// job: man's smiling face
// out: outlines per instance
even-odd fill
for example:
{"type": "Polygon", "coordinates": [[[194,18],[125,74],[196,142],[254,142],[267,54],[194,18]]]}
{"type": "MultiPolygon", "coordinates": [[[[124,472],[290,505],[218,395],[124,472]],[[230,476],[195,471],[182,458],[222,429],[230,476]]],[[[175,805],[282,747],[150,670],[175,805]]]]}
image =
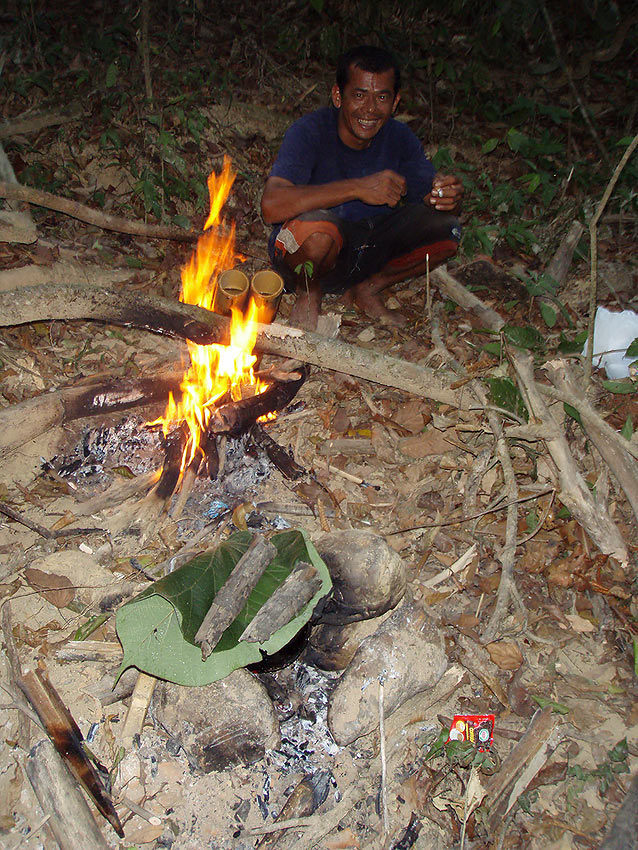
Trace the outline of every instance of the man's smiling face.
{"type": "Polygon", "coordinates": [[[341,92],[336,84],[332,90],[332,100],[335,107],[339,109],[338,124],[339,137],[344,144],[355,149],[365,149],[370,145],[371,141],[393,114],[400,100],[400,95],[394,93],[394,73],[392,69],[378,73],[369,72],[355,66],[350,65],[348,81],[341,92]]]}

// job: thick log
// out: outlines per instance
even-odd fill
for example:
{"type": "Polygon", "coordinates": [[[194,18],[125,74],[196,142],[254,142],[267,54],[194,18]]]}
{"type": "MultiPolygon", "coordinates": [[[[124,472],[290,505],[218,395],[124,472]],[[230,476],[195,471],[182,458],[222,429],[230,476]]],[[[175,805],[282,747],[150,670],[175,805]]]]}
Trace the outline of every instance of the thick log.
{"type": "MultiPolygon", "coordinates": [[[[19,299],[12,293],[0,293],[0,328],[39,321],[85,319],[93,319],[114,324],[138,327],[175,337],[185,338],[201,344],[228,343],[229,320],[202,308],[162,298],[124,290],[118,292],[105,288],[88,288],[80,284],[28,287],[21,290],[19,299]]],[[[293,328],[274,323],[259,326],[256,347],[261,352],[275,354],[406,391],[416,395],[454,406],[461,405],[461,394],[449,387],[445,373],[375,351],[293,328]]]]}
{"type": "Polygon", "coordinates": [[[255,535],[246,553],[241,557],[228,578],[216,595],[195,636],[195,642],[201,645],[203,661],[207,658],[217,645],[223,633],[231,624],[243,608],[251,592],[277,553],[276,547],[261,535],[255,535]]]}
{"type": "Polygon", "coordinates": [[[264,604],[241,635],[240,640],[251,642],[265,643],[277,630],[285,625],[301,612],[305,605],[310,601],[321,586],[322,582],[316,567],[304,562],[298,562],[292,571],[264,604]]]}
{"type": "Polygon", "coordinates": [[[169,371],[151,378],[134,379],[116,378],[110,381],[66,388],[50,393],[46,393],[0,410],[0,456],[22,445],[53,427],[86,417],[117,412],[158,401],[166,401],[169,392],[178,395],[183,372],[169,371]]]}
{"type": "Polygon", "coordinates": [[[24,674],[18,682],[20,688],[34,708],[53,744],[78,782],[82,785],[93,800],[101,814],[109,821],[119,836],[123,839],[124,833],[118,815],[96,769],[86,755],[82,745],[83,739],[80,731],[72,716],[43,671],[39,669],[24,674]]]}
{"type": "Polygon", "coordinates": [[[196,242],[200,234],[187,231],[175,226],[149,225],[139,221],[133,221],[101,212],[78,202],[63,198],[44,191],[0,180],[0,197],[36,205],[60,212],[88,224],[112,231],[149,238],[166,239],[175,241],[196,242]]]}

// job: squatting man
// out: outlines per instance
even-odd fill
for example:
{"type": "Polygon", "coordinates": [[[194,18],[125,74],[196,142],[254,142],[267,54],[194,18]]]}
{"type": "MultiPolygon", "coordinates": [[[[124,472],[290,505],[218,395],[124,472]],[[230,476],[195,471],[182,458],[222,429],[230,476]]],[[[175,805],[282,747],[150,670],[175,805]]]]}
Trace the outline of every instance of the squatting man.
{"type": "Polygon", "coordinates": [[[270,261],[297,296],[290,321],[309,330],[316,328],[323,293],[341,293],[364,313],[387,324],[403,325],[403,316],[385,306],[380,294],[392,285],[425,273],[427,254],[430,270],[457,253],[461,232],[456,216],[464,188],[456,177],[437,174],[412,130],[394,118],[400,99],[400,70],[394,57],[384,49],[364,44],[341,55],[331,96],[332,104],[298,119],[288,130],[264,188],[261,205],[264,222],[274,225],[269,242],[270,261]]]}

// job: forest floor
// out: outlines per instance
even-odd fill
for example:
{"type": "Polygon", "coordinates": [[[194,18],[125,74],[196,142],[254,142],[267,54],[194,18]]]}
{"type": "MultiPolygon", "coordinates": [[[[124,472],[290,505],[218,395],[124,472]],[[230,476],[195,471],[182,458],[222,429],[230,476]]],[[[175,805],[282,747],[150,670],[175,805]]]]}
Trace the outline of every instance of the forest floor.
{"type": "MultiPolygon", "coordinates": [[[[282,412],[268,430],[312,476],[295,489],[272,467],[239,489],[220,482],[199,481],[179,521],[166,516],[156,534],[110,533],[104,514],[80,517],[76,505],[117,481],[139,476],[162,465],[156,444],[145,437],[145,422],[161,413],[162,406],[59,424],[1,457],[0,497],[4,505],[48,530],[97,525],[99,530],[50,539],[8,518],[0,525],[0,589],[6,629],[0,683],[6,694],[0,707],[0,833],[7,848],[56,847],[24,771],[28,750],[42,735],[35,725],[21,729],[7,647],[13,640],[23,669],[43,666],[95,753],[113,771],[115,800],[131,799],[143,813],[126,815],[124,840],[101,821],[109,847],[244,850],[257,846],[256,828],[270,824],[300,779],[324,769],[332,775],[328,795],[307,826],[278,839],[276,848],[453,848],[585,848],[600,846],[638,769],[637,637],[638,631],[638,531],[630,503],[578,423],[554,403],[551,410],[581,471],[628,547],[626,563],[599,552],[586,529],[561,504],[554,463],[543,441],[506,441],[519,497],[513,577],[516,593],[486,648],[482,639],[494,613],[506,540],[508,493],[494,430],[480,404],[446,405],[387,386],[314,366],[290,410],[282,412]],[[389,726],[382,765],[378,730],[339,748],[326,730],[325,706],[335,674],[310,680],[303,659],[272,675],[295,709],[278,710],[285,743],[254,762],[202,775],[150,717],[140,736],[121,754],[119,734],[128,710],[128,697],[113,702],[91,689],[97,682],[115,680],[120,658],[62,658],[80,627],[97,614],[107,592],[127,598],[147,584],[144,574],[188,544],[220,501],[225,505],[223,536],[239,528],[301,528],[313,539],[331,529],[367,529],[384,538],[405,564],[409,597],[427,606],[444,636],[449,663],[467,671],[456,688],[432,705],[417,702],[402,726],[389,726]],[[452,751],[425,761],[429,747],[455,714],[496,714],[494,747],[501,765],[547,706],[552,719],[529,780],[518,786],[497,830],[487,802],[469,814],[470,770],[452,751]],[[41,587],[32,568],[67,574],[72,567],[73,600],[41,587]],[[476,545],[468,567],[435,585],[430,581],[476,545]],[[109,447],[100,457],[81,458],[84,448],[101,438],[109,447]],[[56,473],[70,456],[82,460],[70,475],[56,473]],[[420,826],[404,835],[412,814],[420,826]]],[[[217,60],[235,69],[231,89],[145,113],[162,115],[162,126],[141,116],[130,99],[105,106],[125,83],[115,78],[99,103],[81,97],[82,119],[4,139],[17,179],[125,218],[202,226],[206,178],[228,154],[238,174],[223,214],[236,223],[236,244],[248,275],[267,267],[267,230],[259,215],[259,196],[284,129],[296,116],[325,103],[331,77],[324,66],[309,59],[297,77],[265,50],[240,74],[243,57],[229,52],[217,60]]],[[[536,371],[586,328],[590,293],[590,260],[578,249],[556,298],[562,306],[550,328],[529,285],[546,266],[584,198],[571,196],[530,228],[531,242],[509,242],[506,223],[488,258],[489,209],[477,219],[476,187],[463,223],[473,237],[447,269],[514,328],[536,328],[543,340],[533,347],[536,371]]],[[[187,361],[185,345],[147,331],[88,321],[36,321],[0,331],[0,402],[3,412],[41,394],[97,380],[151,377],[154,369],[187,361]]],[[[67,263],[82,284],[111,275],[112,288],[175,299],[192,246],[111,232],[38,206],[31,208],[38,239],[30,244],[0,242],[0,275],[11,272],[17,300],[28,283],[46,284],[50,270],[67,263]]],[[[389,303],[409,320],[405,329],[387,329],[329,297],[323,311],[338,314],[342,341],[448,372],[444,354],[432,341],[433,315],[444,347],[472,375],[499,382],[513,375],[504,347],[476,316],[420,277],[392,291],[389,303]]],[[[600,225],[598,304],[638,312],[635,224],[618,216],[600,225]]],[[[495,122],[480,128],[459,116],[452,131],[442,110],[432,115],[414,98],[402,117],[456,161],[476,165],[483,159],[480,140],[495,134],[495,122]]],[[[590,396],[602,417],[635,445],[635,393],[612,392],[595,371],[590,396]]],[[[506,150],[493,165],[491,176],[503,186],[521,176],[521,158],[506,150]]],[[[491,395],[507,431],[525,422],[514,396],[491,395]]],[[[91,639],[116,644],[113,607],[91,639]]],[[[10,124],[25,107],[17,94],[8,99],[2,117],[10,124]]],[[[58,89],[36,106],[60,110],[67,102],[58,89]]],[[[277,321],[287,321],[293,297],[284,294],[277,321]]],[[[174,53],[161,60],[175,76],[182,70],[174,53]]],[[[154,55],[156,105],[164,97],[154,55]]],[[[569,354],[574,374],[582,380],[580,357],[569,354]]],[[[266,354],[261,367],[280,362],[266,354]]],[[[600,194],[583,204],[591,211],[600,194]]]]}

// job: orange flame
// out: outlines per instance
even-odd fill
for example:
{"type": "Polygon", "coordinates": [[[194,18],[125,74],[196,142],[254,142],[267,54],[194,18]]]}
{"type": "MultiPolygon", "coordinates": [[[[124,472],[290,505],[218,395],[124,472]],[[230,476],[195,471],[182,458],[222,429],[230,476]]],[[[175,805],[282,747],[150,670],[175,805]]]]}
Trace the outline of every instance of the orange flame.
{"type": "MultiPolygon", "coordinates": [[[[233,308],[230,329],[230,344],[226,346],[216,344],[200,345],[187,341],[191,364],[181,383],[182,398],[178,403],[170,394],[166,414],[147,425],[161,425],[165,436],[173,425],[183,421],[190,433],[182,460],[182,471],[195,458],[215,405],[227,392],[233,400],[241,399],[243,389],[250,385],[252,395],[261,392],[269,385],[255,380],[253,367],[257,359],[252,353],[257,337],[257,309],[251,299],[245,318],[239,310],[233,308]]],[[[220,217],[222,208],[228,197],[236,175],[232,170],[230,160],[225,156],[222,172],[218,177],[214,172],[207,178],[210,197],[210,213],[194,253],[182,271],[181,301],[211,309],[218,277],[224,271],[233,267],[239,258],[235,251],[235,227],[233,222],[228,228],[220,217]]]]}

